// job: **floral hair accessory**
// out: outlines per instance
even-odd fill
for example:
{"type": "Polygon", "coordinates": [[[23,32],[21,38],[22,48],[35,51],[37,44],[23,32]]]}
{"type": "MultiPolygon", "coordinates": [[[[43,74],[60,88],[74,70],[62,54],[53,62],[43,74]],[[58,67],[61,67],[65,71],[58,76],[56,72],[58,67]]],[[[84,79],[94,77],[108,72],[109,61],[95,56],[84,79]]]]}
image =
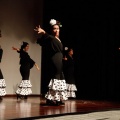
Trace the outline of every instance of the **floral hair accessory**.
{"type": "Polygon", "coordinates": [[[58,27],[62,27],[62,26],[60,22],[55,20],[56,19],[51,19],[50,22],[51,27],[52,26],[56,24],[60,26],[58,27]]]}
{"type": "Polygon", "coordinates": [[[58,22],[54,19],[51,19],[50,22],[51,27],[52,26],[56,24],[58,22]]]}
{"type": "Polygon", "coordinates": [[[65,51],[69,50],[68,49],[68,47],[65,47],[65,51]]]}

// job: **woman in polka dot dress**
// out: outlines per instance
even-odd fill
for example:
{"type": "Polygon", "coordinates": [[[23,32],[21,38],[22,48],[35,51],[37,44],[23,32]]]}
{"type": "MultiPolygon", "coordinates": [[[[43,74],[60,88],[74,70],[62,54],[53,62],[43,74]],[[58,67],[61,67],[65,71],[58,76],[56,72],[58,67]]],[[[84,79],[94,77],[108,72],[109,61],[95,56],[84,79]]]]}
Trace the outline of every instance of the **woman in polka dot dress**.
{"type": "Polygon", "coordinates": [[[22,44],[20,49],[13,47],[12,46],[13,50],[16,50],[20,55],[20,73],[22,77],[22,80],[19,85],[17,91],[16,89],[17,99],[19,98],[22,99],[22,98],[27,99],[28,95],[32,94],[32,92],[31,87],[32,87],[31,83],[29,79],[30,74],[30,70],[33,66],[37,66],[36,67],[39,71],[39,68],[37,64],[32,60],[28,54],[28,52],[27,52],[29,48],[29,44],[27,42],[23,42],[23,44],[22,44]]]}
{"type": "Polygon", "coordinates": [[[47,48],[47,52],[49,57],[48,58],[51,65],[50,64],[51,76],[50,81],[48,85],[49,90],[48,91],[45,96],[46,100],[46,104],[49,105],[64,105],[64,103],[63,101],[68,99],[67,97],[67,93],[66,88],[67,90],[66,83],[66,82],[64,78],[63,69],[62,61],[63,55],[63,46],[61,41],[59,37],[59,33],[61,25],[59,21],[52,19],[50,21],[50,25],[52,34],[51,35],[47,33],[39,26],[34,29],[36,31],[40,34],[41,38],[40,36],[37,40],[37,44],[39,44],[41,46],[46,46],[47,48]]]}
{"type": "MultiPolygon", "coordinates": [[[[0,100],[4,99],[1,97],[6,95],[6,89],[5,91],[6,85],[5,80],[2,73],[1,68],[0,69],[0,100]]],[[[1,63],[3,52],[3,50],[0,45],[0,63],[1,63]]],[[[1,30],[0,32],[0,39],[1,37],[1,30]]]]}

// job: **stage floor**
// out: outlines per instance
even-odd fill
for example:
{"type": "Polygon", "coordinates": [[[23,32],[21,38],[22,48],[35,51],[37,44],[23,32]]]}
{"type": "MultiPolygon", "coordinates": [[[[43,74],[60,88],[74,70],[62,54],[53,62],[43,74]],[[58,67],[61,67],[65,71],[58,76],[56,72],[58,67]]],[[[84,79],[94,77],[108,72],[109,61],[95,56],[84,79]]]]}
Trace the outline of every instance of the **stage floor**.
{"type": "Polygon", "coordinates": [[[28,97],[28,99],[26,100],[17,100],[16,97],[4,97],[2,101],[0,103],[0,120],[13,119],[17,119],[15,120],[21,119],[36,120],[34,119],[50,118],[59,116],[70,115],[87,114],[92,112],[96,112],[112,110],[120,110],[120,102],[111,101],[107,101],[91,100],[83,100],[73,99],[65,101],[65,105],[63,106],[48,106],[44,105],[45,103],[45,99],[41,97],[28,97]]]}

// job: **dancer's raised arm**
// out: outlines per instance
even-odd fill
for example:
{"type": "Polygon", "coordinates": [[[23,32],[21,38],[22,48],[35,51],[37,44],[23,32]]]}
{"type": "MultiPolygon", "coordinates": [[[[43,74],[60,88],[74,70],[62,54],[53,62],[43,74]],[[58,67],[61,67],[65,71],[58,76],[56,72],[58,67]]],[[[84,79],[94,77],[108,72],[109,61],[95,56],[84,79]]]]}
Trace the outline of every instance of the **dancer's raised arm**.
{"type": "Polygon", "coordinates": [[[33,30],[38,32],[38,34],[42,33],[45,34],[45,30],[43,30],[40,26],[39,24],[38,28],[37,25],[35,29],[33,30]]]}
{"type": "Polygon", "coordinates": [[[18,51],[20,51],[20,49],[13,46],[12,49],[18,51]]]}

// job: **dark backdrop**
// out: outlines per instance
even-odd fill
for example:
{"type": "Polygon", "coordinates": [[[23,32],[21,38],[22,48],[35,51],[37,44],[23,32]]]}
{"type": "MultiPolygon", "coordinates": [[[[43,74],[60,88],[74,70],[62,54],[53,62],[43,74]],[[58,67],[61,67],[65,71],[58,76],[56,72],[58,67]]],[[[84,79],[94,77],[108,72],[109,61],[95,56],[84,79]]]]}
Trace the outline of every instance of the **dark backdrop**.
{"type": "MultiPolygon", "coordinates": [[[[120,51],[118,50],[120,43],[120,11],[119,2],[110,1],[108,2],[96,2],[91,0],[91,2],[80,0],[81,1],[73,0],[66,1],[64,0],[44,0],[43,21],[43,27],[47,32],[48,28],[49,20],[52,19],[56,19],[60,21],[61,21],[62,25],[60,37],[64,46],[69,46],[73,47],[74,51],[75,68],[76,78],[76,84],[78,89],[77,94],[77,98],[80,99],[104,99],[119,100],[120,98],[120,93],[119,95],[120,87],[120,82],[119,84],[120,77],[119,73],[120,57],[120,51]]],[[[48,90],[44,87],[48,84],[49,80],[47,79],[47,75],[42,74],[42,93],[44,93],[48,90]]],[[[44,67],[43,73],[46,72],[47,65],[42,64],[44,67]]]]}

